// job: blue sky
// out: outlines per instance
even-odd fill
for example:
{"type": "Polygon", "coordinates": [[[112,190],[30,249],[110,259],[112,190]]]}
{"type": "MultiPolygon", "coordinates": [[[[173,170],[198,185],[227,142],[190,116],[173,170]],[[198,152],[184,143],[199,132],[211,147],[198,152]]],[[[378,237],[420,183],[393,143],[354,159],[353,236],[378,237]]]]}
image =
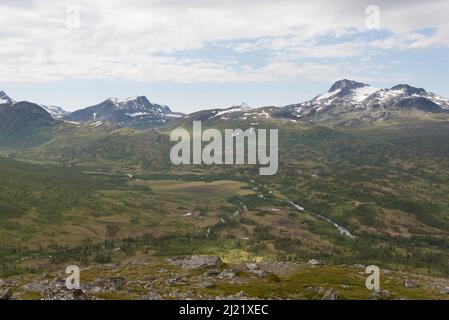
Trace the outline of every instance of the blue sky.
{"type": "Polygon", "coordinates": [[[252,106],[283,105],[304,101],[328,89],[334,81],[346,78],[368,83],[380,88],[406,82],[449,98],[448,76],[449,64],[449,23],[445,15],[449,10],[449,1],[377,1],[376,6],[367,11],[372,2],[356,1],[316,1],[307,3],[295,1],[150,1],[82,1],[27,0],[18,5],[15,1],[4,0],[0,5],[4,19],[0,20],[0,89],[16,100],[26,100],[49,105],[58,105],[70,111],[98,103],[110,97],[122,97],[146,95],[151,101],[169,105],[174,111],[189,112],[206,108],[225,107],[245,102],[252,106]]]}

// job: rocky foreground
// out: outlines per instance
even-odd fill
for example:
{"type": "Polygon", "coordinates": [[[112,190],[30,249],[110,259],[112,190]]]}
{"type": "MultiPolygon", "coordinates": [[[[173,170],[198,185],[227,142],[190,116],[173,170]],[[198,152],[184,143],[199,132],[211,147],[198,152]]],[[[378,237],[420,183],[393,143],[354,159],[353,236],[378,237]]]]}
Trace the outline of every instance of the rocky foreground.
{"type": "Polygon", "coordinates": [[[131,260],[118,264],[98,265],[81,268],[80,289],[67,290],[65,283],[66,274],[62,271],[16,276],[0,280],[0,299],[84,300],[109,299],[128,299],[151,300],[174,299],[322,299],[326,300],[349,299],[449,299],[449,280],[427,276],[415,275],[387,270],[381,271],[381,289],[377,291],[368,290],[365,286],[365,266],[360,265],[348,266],[328,266],[317,260],[312,259],[306,263],[268,262],[249,262],[232,264],[224,263],[218,256],[190,256],[168,259],[131,260]]]}

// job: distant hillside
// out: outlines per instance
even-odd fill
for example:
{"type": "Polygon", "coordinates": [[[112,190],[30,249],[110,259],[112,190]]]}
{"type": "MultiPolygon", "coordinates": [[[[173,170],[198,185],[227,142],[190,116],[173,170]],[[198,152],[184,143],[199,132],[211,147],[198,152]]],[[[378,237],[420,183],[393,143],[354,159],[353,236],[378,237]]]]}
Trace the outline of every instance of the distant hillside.
{"type": "Polygon", "coordinates": [[[0,135],[12,135],[26,131],[38,127],[49,126],[55,123],[55,121],[50,114],[38,105],[26,101],[10,104],[6,104],[0,105],[0,135]]]}

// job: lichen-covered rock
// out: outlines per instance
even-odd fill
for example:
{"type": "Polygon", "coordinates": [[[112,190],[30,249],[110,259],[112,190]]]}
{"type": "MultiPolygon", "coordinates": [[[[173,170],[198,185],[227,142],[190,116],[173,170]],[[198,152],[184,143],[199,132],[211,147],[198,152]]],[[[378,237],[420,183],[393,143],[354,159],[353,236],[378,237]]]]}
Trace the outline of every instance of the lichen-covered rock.
{"type": "Polygon", "coordinates": [[[48,286],[44,291],[42,295],[42,300],[86,300],[88,299],[85,293],[80,289],[67,289],[64,279],[57,278],[50,282],[48,286]]]}
{"type": "Polygon", "coordinates": [[[377,299],[386,299],[384,298],[390,299],[392,295],[393,294],[389,291],[384,289],[379,289],[381,290],[376,290],[372,292],[372,296],[376,298],[377,299]]]}
{"type": "Polygon", "coordinates": [[[126,278],[122,277],[118,276],[120,277],[116,277],[104,278],[100,279],[95,282],[95,285],[101,288],[105,291],[118,291],[123,289],[127,282],[126,278]]]}
{"type": "Polygon", "coordinates": [[[211,270],[207,270],[204,274],[204,276],[217,276],[221,274],[222,272],[218,269],[209,269],[211,270]]]}
{"type": "Polygon", "coordinates": [[[0,300],[11,300],[13,295],[13,292],[11,288],[3,288],[1,289],[0,290],[0,300]]]}
{"type": "Polygon", "coordinates": [[[340,298],[337,292],[333,289],[327,289],[321,299],[322,300],[338,300],[340,298]]]}
{"type": "Polygon", "coordinates": [[[224,280],[231,280],[239,276],[239,271],[234,269],[229,269],[231,270],[226,270],[222,272],[218,275],[218,278],[224,280]]]}
{"type": "Polygon", "coordinates": [[[188,283],[187,278],[183,276],[179,275],[174,276],[176,277],[167,280],[166,283],[168,285],[184,285],[188,283]]]}
{"type": "Polygon", "coordinates": [[[30,283],[25,285],[22,287],[24,291],[29,292],[44,292],[47,287],[48,287],[48,283],[44,282],[33,282],[35,283],[30,283]]]}
{"type": "Polygon", "coordinates": [[[157,293],[153,292],[150,292],[140,297],[140,300],[163,300],[163,297],[157,293]]]}
{"type": "Polygon", "coordinates": [[[263,270],[257,269],[259,270],[249,270],[249,272],[256,275],[260,277],[267,276],[269,275],[269,273],[263,270]]]}
{"type": "Polygon", "coordinates": [[[196,287],[201,289],[212,288],[216,287],[217,286],[213,283],[209,281],[203,281],[199,283],[198,283],[196,287]]]}

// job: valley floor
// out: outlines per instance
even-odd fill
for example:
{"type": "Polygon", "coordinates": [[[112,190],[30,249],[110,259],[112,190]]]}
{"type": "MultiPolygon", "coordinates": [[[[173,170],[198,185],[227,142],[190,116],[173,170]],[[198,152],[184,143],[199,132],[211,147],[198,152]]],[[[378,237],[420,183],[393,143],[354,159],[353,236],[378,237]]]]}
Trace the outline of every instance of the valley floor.
{"type": "Polygon", "coordinates": [[[148,298],[179,299],[253,298],[278,299],[446,299],[448,290],[449,236],[449,169],[446,158],[449,150],[447,125],[418,124],[400,127],[338,128],[285,125],[281,131],[281,148],[279,173],[271,178],[259,176],[256,166],[167,166],[169,146],[166,132],[103,131],[84,140],[70,132],[51,144],[6,154],[0,160],[0,284],[3,295],[21,299],[66,298],[74,296],[63,288],[65,267],[72,264],[81,266],[82,291],[77,298],[126,299],[144,299],[148,298]],[[166,261],[178,256],[188,257],[193,255],[218,256],[224,261],[225,265],[193,269],[166,261]],[[377,265],[382,271],[380,292],[374,293],[365,288],[365,277],[363,265],[377,265]],[[322,265],[307,265],[312,258],[322,261],[322,265]]]}

